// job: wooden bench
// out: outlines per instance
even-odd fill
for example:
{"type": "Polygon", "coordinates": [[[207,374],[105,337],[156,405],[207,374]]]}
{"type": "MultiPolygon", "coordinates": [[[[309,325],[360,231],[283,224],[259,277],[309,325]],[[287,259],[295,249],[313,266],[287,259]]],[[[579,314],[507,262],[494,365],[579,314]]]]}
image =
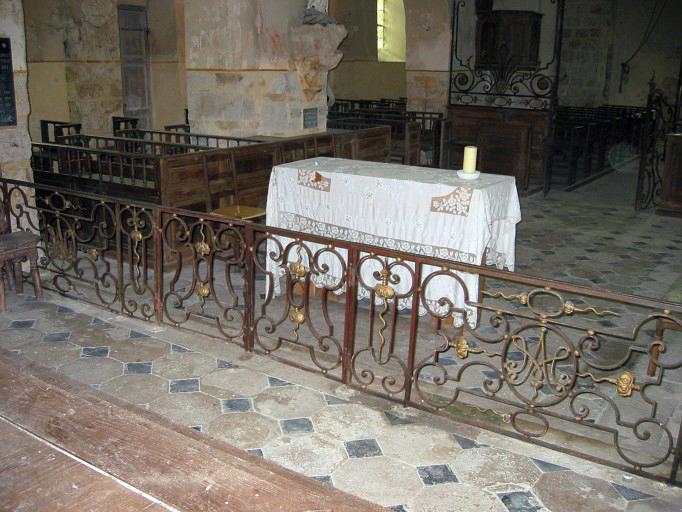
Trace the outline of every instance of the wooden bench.
{"type": "Polygon", "coordinates": [[[118,132],[129,137],[103,136],[78,133],[59,137],[59,144],[34,144],[32,161],[36,182],[107,195],[130,198],[146,202],[209,212],[235,204],[261,208],[265,205],[270,174],[273,166],[279,163],[320,156],[327,156],[378,161],[389,161],[391,154],[391,131],[389,127],[373,127],[364,129],[335,134],[326,133],[279,139],[270,142],[181,132],[127,129],[118,132]],[[240,143],[224,148],[213,148],[211,139],[202,141],[203,137],[240,143]],[[187,140],[210,145],[184,144],[187,140]]]}

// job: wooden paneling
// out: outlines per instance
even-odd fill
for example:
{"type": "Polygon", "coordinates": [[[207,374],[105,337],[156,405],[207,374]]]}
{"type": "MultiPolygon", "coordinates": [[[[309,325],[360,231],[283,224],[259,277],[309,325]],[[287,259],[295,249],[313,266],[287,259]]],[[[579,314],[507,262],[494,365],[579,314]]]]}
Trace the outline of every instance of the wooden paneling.
{"type": "Polygon", "coordinates": [[[83,150],[63,145],[34,145],[33,165],[36,182],[118,197],[131,198],[172,207],[206,211],[233,204],[260,207],[265,206],[272,167],[278,163],[322,156],[379,161],[389,161],[391,152],[391,127],[383,126],[335,134],[311,135],[255,144],[174,154],[167,153],[162,156],[148,157],[143,154],[125,154],[94,149],[83,150]],[[133,177],[139,182],[145,177],[148,187],[135,187],[133,177]],[[142,169],[136,161],[153,163],[153,167],[142,169]],[[113,158],[120,162],[133,161],[126,166],[110,164],[113,158]],[[58,170],[53,169],[55,161],[59,162],[58,170]],[[124,176],[122,181],[117,174],[124,176]]]}
{"type": "Polygon", "coordinates": [[[478,146],[480,158],[479,164],[480,170],[484,171],[515,175],[519,189],[523,190],[527,188],[530,176],[542,177],[543,168],[544,145],[549,133],[549,112],[498,108],[450,106],[447,117],[453,122],[452,132],[451,153],[448,159],[454,167],[461,166],[463,146],[471,144],[478,146]]]}
{"type": "Polygon", "coordinates": [[[387,127],[377,127],[355,132],[362,134],[354,139],[352,149],[352,158],[356,160],[362,160],[384,162],[389,162],[391,157],[391,130],[387,127]]]}
{"type": "Polygon", "coordinates": [[[417,122],[408,122],[405,126],[405,132],[403,152],[403,164],[408,165],[420,165],[421,135],[421,125],[417,122]]]}

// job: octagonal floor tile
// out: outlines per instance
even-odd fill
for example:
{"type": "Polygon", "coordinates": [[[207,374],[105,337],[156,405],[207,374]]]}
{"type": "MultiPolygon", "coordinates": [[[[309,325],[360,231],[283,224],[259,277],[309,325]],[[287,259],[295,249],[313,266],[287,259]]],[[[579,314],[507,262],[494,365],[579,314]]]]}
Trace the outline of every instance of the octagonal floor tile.
{"type": "Polygon", "coordinates": [[[104,391],[134,404],[145,404],[151,402],[168,393],[168,381],[159,377],[148,374],[128,374],[115,378],[103,385],[101,389],[104,391]]]}
{"type": "Polygon", "coordinates": [[[269,416],[280,419],[297,418],[308,417],[326,406],[322,393],[298,386],[282,386],[269,388],[258,395],[254,400],[254,408],[258,411],[269,416]]]}
{"type": "Polygon", "coordinates": [[[277,438],[266,446],[263,450],[267,458],[283,466],[308,476],[328,475],[342,462],[348,458],[339,444],[317,434],[303,436],[289,437],[288,436],[277,438]]]}
{"type": "Polygon", "coordinates": [[[186,426],[199,425],[203,425],[209,422],[221,414],[221,409],[220,402],[214,398],[199,392],[191,393],[165,394],[150,404],[150,410],[168,418],[175,423],[186,426]]]}
{"type": "Polygon", "coordinates": [[[211,395],[223,399],[239,397],[251,397],[256,395],[268,387],[268,380],[265,374],[244,368],[231,368],[227,369],[218,369],[206,375],[202,378],[202,390],[211,395]]]}
{"type": "Polygon", "coordinates": [[[331,475],[337,488],[376,503],[383,506],[390,506],[405,503],[413,498],[423,487],[422,483],[415,468],[401,462],[384,457],[371,457],[373,458],[350,459],[339,466],[331,475]]]}
{"type": "Polygon", "coordinates": [[[420,425],[408,425],[390,428],[386,433],[378,438],[380,444],[385,455],[390,455],[407,463],[420,466],[434,464],[443,464],[452,462],[458,454],[462,453],[463,449],[458,445],[452,435],[440,430],[420,425]]]}
{"type": "Polygon", "coordinates": [[[495,494],[486,491],[477,486],[459,483],[455,484],[443,484],[426,487],[405,503],[411,512],[454,512],[469,511],[492,512],[508,512],[507,509],[495,494]]]}
{"type": "Polygon", "coordinates": [[[68,343],[47,343],[38,341],[21,347],[21,356],[26,358],[40,365],[47,367],[57,367],[80,359],[81,347],[68,343]]]}
{"type": "Polygon", "coordinates": [[[40,341],[43,336],[39,331],[28,328],[12,328],[10,329],[4,329],[0,330],[0,348],[11,350],[18,349],[31,343],[40,341]]]}
{"type": "Polygon", "coordinates": [[[179,379],[195,377],[201,377],[213,371],[216,367],[216,363],[215,359],[200,353],[191,352],[185,353],[172,353],[155,360],[153,363],[153,373],[168,379],[179,379]]]}
{"type": "Polygon", "coordinates": [[[528,457],[503,450],[489,447],[483,447],[475,449],[468,450],[465,457],[458,457],[452,467],[462,483],[474,484],[484,487],[506,483],[532,486],[538,479],[541,473],[528,457]]]}
{"type": "Polygon", "coordinates": [[[134,338],[113,342],[110,346],[110,356],[123,362],[145,362],[152,361],[170,353],[170,345],[166,343],[146,338],[134,338]]]}
{"type": "Polygon", "coordinates": [[[116,341],[107,330],[96,330],[92,328],[84,328],[80,327],[71,331],[68,341],[83,347],[96,346],[109,346],[116,341]]]}
{"type": "Polygon", "coordinates": [[[533,488],[534,493],[540,498],[545,506],[554,512],[571,512],[579,510],[588,510],[592,512],[612,512],[622,510],[625,504],[623,497],[606,481],[578,474],[571,471],[544,473],[533,488]],[[580,492],[575,491],[580,488],[580,492]]]}
{"type": "Polygon", "coordinates": [[[68,376],[84,383],[92,385],[98,385],[123,374],[123,364],[110,358],[101,358],[81,358],[77,360],[59,367],[59,371],[64,373],[68,376]]]}
{"type": "Polygon", "coordinates": [[[354,404],[342,405],[327,407],[312,416],[316,431],[343,441],[371,438],[375,438],[385,433],[389,428],[383,414],[374,410],[360,405],[354,404]]]}
{"type": "Polygon", "coordinates": [[[240,448],[246,449],[259,448],[271,440],[281,435],[281,432],[277,421],[254,412],[236,414],[227,414],[215,419],[207,426],[205,425],[204,430],[213,436],[221,439],[240,448]]]}

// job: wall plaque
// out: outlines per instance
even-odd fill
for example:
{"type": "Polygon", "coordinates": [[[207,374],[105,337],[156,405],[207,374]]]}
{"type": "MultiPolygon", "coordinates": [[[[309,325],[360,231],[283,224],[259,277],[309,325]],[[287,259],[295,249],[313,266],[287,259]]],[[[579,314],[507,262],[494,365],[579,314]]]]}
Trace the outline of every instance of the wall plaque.
{"type": "Polygon", "coordinates": [[[303,129],[317,128],[318,124],[318,108],[304,108],[303,111],[303,129]]]}
{"type": "Polygon", "coordinates": [[[9,38],[0,38],[0,126],[15,126],[17,122],[12,62],[11,47],[9,38]]]}

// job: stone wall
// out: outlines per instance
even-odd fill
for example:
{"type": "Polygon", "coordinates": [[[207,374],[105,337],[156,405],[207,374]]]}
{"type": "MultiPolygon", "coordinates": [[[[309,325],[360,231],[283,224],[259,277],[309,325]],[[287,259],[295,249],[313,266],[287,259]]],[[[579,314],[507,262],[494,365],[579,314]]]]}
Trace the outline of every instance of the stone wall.
{"type": "Polygon", "coordinates": [[[615,4],[614,0],[574,0],[566,3],[564,19],[559,88],[558,92],[560,104],[570,106],[599,106],[607,101],[606,82],[607,62],[611,57],[611,50],[615,4]]]}
{"type": "Polygon", "coordinates": [[[682,5],[676,0],[669,1],[649,39],[629,64],[631,70],[623,83],[622,92],[620,88],[620,66],[623,61],[629,58],[640,43],[653,6],[658,3],[653,0],[616,0],[616,9],[613,26],[613,57],[610,62],[610,67],[607,71],[607,86],[608,104],[645,105],[649,89],[648,82],[653,76],[656,85],[662,89],[669,100],[675,102],[682,51],[682,38],[679,31],[682,26],[682,5]]]}
{"type": "Polygon", "coordinates": [[[306,4],[306,0],[202,0],[202,2],[185,2],[185,21],[187,89],[190,123],[194,131],[208,133],[222,133],[234,135],[291,135],[322,130],[326,128],[327,80],[328,71],[337,65],[341,56],[337,49],[346,34],[345,28],[339,25],[321,26],[301,26],[301,17],[306,4]],[[303,110],[307,108],[318,108],[318,128],[303,130],[303,110]]]}
{"type": "Polygon", "coordinates": [[[185,58],[184,47],[185,43],[184,26],[184,0],[147,0],[149,31],[150,67],[152,110],[152,126],[161,129],[164,125],[184,123],[184,110],[187,106],[187,95],[185,75],[185,58]]]}
{"type": "Polygon", "coordinates": [[[407,53],[406,64],[406,77],[408,104],[408,109],[426,111],[445,111],[448,101],[449,61],[452,36],[450,0],[405,0],[407,53]]]}
{"type": "Polygon", "coordinates": [[[6,126],[0,127],[0,176],[7,178],[32,181],[32,177],[29,160],[30,156],[30,139],[28,129],[28,117],[30,110],[28,97],[27,82],[26,51],[24,29],[24,16],[21,0],[1,0],[0,5],[0,37],[9,37],[11,41],[15,99],[17,114],[17,126],[6,126]]]}
{"type": "Polygon", "coordinates": [[[184,109],[186,105],[186,90],[184,82],[184,0],[56,0],[48,2],[41,0],[24,0],[28,59],[29,92],[34,101],[30,124],[31,134],[34,140],[39,140],[39,121],[43,119],[60,120],[83,123],[83,130],[88,133],[111,133],[111,116],[124,114],[119,40],[118,4],[147,6],[149,28],[150,82],[152,101],[152,123],[156,128],[167,124],[184,122],[184,109]]]}
{"type": "Polygon", "coordinates": [[[679,36],[679,28],[682,24],[682,10],[676,1],[668,3],[649,39],[629,64],[630,71],[621,84],[621,63],[629,58],[640,44],[654,6],[662,4],[653,0],[574,0],[566,2],[559,93],[560,103],[564,105],[587,106],[596,106],[604,103],[641,106],[645,105],[649,88],[648,83],[653,76],[657,85],[663,89],[669,99],[674,101],[682,53],[682,40],[679,36]]]}
{"type": "Polygon", "coordinates": [[[25,0],[28,67],[30,79],[30,95],[36,99],[30,122],[32,137],[39,141],[39,120],[44,119],[62,120],[83,123],[84,132],[95,133],[106,133],[110,131],[111,115],[121,115],[123,103],[118,35],[117,4],[116,0],[91,0],[87,2],[76,0],[60,0],[49,2],[38,0],[25,0]]]}

